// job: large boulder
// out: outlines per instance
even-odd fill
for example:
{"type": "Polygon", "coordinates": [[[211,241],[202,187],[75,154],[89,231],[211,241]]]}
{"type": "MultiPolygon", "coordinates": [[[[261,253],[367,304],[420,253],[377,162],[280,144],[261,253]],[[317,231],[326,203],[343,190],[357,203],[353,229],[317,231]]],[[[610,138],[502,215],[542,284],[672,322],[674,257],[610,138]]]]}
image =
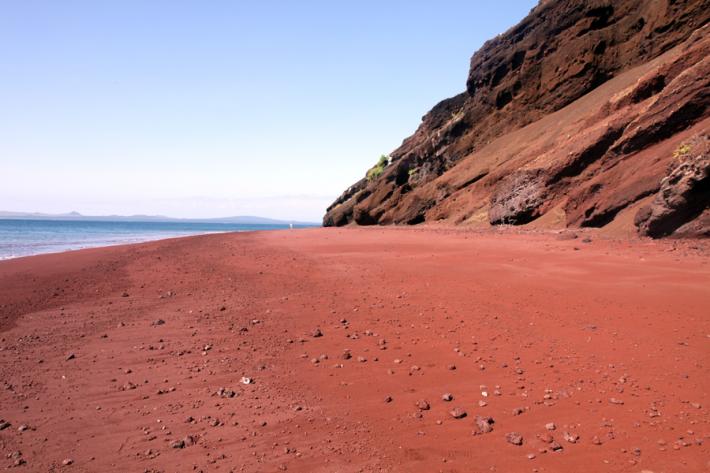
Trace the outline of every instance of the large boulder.
{"type": "Polygon", "coordinates": [[[640,234],[654,237],[660,237],[669,235],[689,221],[707,211],[710,204],[710,140],[707,135],[703,134],[686,143],[681,144],[677,151],[676,159],[661,182],[660,189],[651,203],[641,208],[636,215],[634,222],[640,234]]]}
{"type": "Polygon", "coordinates": [[[522,224],[527,223],[539,216],[538,210],[544,202],[546,193],[544,173],[538,169],[533,170],[522,170],[515,172],[501,180],[492,194],[489,212],[489,220],[491,224],[522,224]]]}

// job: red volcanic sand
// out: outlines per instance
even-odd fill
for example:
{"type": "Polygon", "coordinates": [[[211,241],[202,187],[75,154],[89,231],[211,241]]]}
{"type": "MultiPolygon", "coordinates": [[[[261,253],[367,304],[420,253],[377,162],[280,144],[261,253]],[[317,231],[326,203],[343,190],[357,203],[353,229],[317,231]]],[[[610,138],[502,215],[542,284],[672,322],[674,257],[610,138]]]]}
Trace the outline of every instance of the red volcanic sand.
{"type": "Polygon", "coordinates": [[[698,472],[710,469],[708,345],[710,341],[710,261],[707,243],[560,239],[552,235],[480,234],[454,230],[371,228],[212,235],[19,259],[0,262],[0,418],[10,425],[0,431],[0,467],[22,464],[17,471],[235,471],[570,472],[698,472]],[[477,416],[493,417],[492,432],[475,435],[477,416]]]}

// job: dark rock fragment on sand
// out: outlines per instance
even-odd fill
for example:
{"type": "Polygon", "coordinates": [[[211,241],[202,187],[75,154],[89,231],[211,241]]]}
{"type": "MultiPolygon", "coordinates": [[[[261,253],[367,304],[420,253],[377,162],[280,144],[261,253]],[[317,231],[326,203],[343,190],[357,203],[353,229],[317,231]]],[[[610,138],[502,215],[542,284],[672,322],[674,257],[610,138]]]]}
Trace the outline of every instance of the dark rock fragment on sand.
{"type": "Polygon", "coordinates": [[[494,420],[492,417],[476,416],[475,421],[475,427],[473,433],[475,435],[477,435],[492,432],[493,428],[494,420]]]}
{"type": "Polygon", "coordinates": [[[516,432],[511,432],[507,434],[506,433],[506,438],[507,442],[514,445],[519,446],[523,444],[523,439],[522,435],[516,432]]]}
{"type": "Polygon", "coordinates": [[[462,408],[458,407],[455,407],[449,411],[449,413],[453,418],[457,419],[461,419],[467,416],[467,412],[462,408]]]}
{"type": "Polygon", "coordinates": [[[416,402],[416,407],[417,405],[418,409],[424,411],[424,410],[428,410],[430,409],[430,405],[427,400],[421,399],[416,402]]]}

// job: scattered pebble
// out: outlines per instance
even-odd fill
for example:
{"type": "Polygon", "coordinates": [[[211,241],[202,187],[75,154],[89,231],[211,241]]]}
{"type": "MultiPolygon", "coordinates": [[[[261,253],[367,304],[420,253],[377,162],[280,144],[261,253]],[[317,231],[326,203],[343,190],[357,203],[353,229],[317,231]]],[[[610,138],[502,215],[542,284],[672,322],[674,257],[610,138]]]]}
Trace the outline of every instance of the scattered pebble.
{"type": "Polygon", "coordinates": [[[452,417],[456,419],[460,419],[466,417],[467,413],[464,409],[459,407],[455,407],[449,411],[449,413],[452,417]]]}
{"type": "Polygon", "coordinates": [[[475,428],[473,434],[475,435],[487,433],[492,432],[495,421],[492,417],[476,416],[475,421],[475,428]]]}
{"type": "Polygon", "coordinates": [[[224,388],[225,387],[221,387],[217,390],[216,394],[220,397],[227,398],[233,398],[236,396],[236,392],[230,389],[224,388]]]}
{"type": "Polygon", "coordinates": [[[522,435],[516,432],[511,432],[507,434],[506,435],[506,439],[508,443],[518,446],[521,446],[523,443],[523,439],[522,435]]]}
{"type": "Polygon", "coordinates": [[[171,443],[171,447],[177,449],[182,449],[186,447],[184,440],[176,440],[171,443]]]}
{"type": "Polygon", "coordinates": [[[430,409],[430,405],[429,402],[423,399],[421,399],[416,402],[416,406],[419,407],[417,408],[423,411],[428,410],[430,409]]]}
{"type": "Polygon", "coordinates": [[[195,445],[197,441],[196,437],[192,436],[193,435],[189,435],[180,440],[176,440],[171,443],[171,447],[177,449],[181,449],[185,448],[189,446],[195,445]]]}

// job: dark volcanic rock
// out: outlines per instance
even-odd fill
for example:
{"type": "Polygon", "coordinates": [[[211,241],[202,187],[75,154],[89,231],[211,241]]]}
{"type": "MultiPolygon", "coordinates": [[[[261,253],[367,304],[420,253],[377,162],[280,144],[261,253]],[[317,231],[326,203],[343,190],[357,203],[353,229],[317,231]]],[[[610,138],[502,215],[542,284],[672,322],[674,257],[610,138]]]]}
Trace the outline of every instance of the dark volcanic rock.
{"type": "Polygon", "coordinates": [[[489,433],[493,430],[494,419],[491,417],[480,416],[476,416],[475,421],[474,435],[489,433]]]}
{"type": "MultiPolygon", "coordinates": [[[[391,224],[416,224],[438,220],[479,225],[526,224],[551,211],[562,212],[561,223],[571,227],[608,225],[620,211],[657,192],[670,160],[665,149],[689,129],[696,133],[708,128],[710,101],[710,25],[710,0],[631,0],[580,2],[572,0],[541,1],[519,24],[485,44],[473,55],[465,92],[441,102],[425,115],[419,128],[394,151],[378,176],[362,179],[346,190],[328,209],[323,221],[324,226],[391,224]]],[[[704,226],[691,221],[707,217],[703,214],[676,212],[677,229],[689,234],[704,226]]]]}
{"type": "Polygon", "coordinates": [[[464,409],[459,407],[455,407],[449,411],[449,413],[452,417],[456,419],[460,419],[466,417],[467,413],[464,409]]]}
{"type": "Polygon", "coordinates": [[[507,434],[506,433],[506,438],[507,442],[517,446],[519,446],[523,444],[523,439],[522,435],[516,432],[511,432],[507,434]]]}
{"type": "Polygon", "coordinates": [[[656,237],[664,236],[670,234],[686,222],[706,211],[710,202],[710,138],[705,134],[696,137],[688,143],[681,144],[674,165],[670,167],[668,174],[661,182],[660,189],[651,203],[641,208],[635,218],[635,222],[641,234],[656,237]]]}
{"type": "Polygon", "coordinates": [[[429,402],[423,399],[421,399],[416,402],[416,403],[417,408],[422,411],[431,409],[430,408],[430,406],[429,402]]]}
{"type": "Polygon", "coordinates": [[[545,199],[545,183],[541,170],[522,170],[513,173],[502,180],[498,185],[492,195],[489,213],[489,220],[491,224],[521,224],[529,222],[538,216],[538,211],[545,199]]]}

